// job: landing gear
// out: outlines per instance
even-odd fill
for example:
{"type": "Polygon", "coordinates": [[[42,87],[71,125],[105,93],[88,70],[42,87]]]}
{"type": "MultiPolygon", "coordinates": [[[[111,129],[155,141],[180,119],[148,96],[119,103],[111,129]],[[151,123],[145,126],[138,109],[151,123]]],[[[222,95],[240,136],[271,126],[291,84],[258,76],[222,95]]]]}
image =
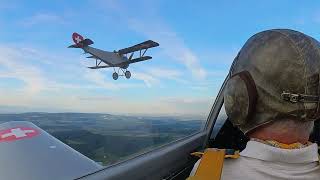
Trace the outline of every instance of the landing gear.
{"type": "Polygon", "coordinates": [[[125,76],[128,80],[131,76],[131,72],[129,71],[125,71],[125,76]]]}
{"type": "Polygon", "coordinates": [[[112,75],[113,79],[116,80],[120,77],[118,76],[124,76],[128,79],[130,79],[131,75],[131,72],[126,69],[122,68],[120,68],[116,71],[115,67],[114,69],[114,73],[112,75]]]}
{"type": "Polygon", "coordinates": [[[113,79],[116,80],[117,80],[119,75],[117,74],[119,73],[114,72],[112,75],[113,79]]]}

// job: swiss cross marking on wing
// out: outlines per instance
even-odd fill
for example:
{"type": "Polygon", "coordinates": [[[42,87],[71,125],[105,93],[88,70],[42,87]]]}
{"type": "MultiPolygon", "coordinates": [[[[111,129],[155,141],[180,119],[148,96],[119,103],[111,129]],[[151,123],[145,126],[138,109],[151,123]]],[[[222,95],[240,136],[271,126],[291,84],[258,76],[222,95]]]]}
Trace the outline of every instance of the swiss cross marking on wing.
{"type": "Polygon", "coordinates": [[[2,130],[0,132],[0,142],[6,142],[18,140],[22,139],[29,138],[33,137],[39,134],[39,131],[37,129],[25,127],[15,127],[17,128],[13,128],[2,130]]]}

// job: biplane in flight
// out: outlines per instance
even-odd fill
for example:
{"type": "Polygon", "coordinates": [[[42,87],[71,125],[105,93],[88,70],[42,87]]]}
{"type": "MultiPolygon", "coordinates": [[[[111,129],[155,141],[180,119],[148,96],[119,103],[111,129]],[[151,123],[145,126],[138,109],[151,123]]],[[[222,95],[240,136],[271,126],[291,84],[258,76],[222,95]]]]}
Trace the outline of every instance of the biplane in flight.
{"type": "Polygon", "coordinates": [[[101,50],[96,48],[90,47],[94,42],[90,39],[84,39],[81,35],[77,33],[73,33],[72,38],[75,44],[69,46],[69,48],[80,48],[84,50],[84,54],[85,53],[91,54],[87,58],[95,59],[96,63],[95,66],[89,67],[87,68],[94,69],[109,68],[113,68],[114,72],[112,76],[114,80],[117,80],[119,76],[125,76],[128,80],[131,76],[131,72],[127,70],[130,64],[152,59],[152,56],[145,56],[145,54],[149,48],[157,47],[159,44],[151,40],[146,41],[127,48],[121,49],[117,51],[113,51],[113,52],[101,50]],[[138,56],[134,57],[134,52],[138,52],[138,56]],[[115,69],[118,68],[118,70],[115,69]]]}

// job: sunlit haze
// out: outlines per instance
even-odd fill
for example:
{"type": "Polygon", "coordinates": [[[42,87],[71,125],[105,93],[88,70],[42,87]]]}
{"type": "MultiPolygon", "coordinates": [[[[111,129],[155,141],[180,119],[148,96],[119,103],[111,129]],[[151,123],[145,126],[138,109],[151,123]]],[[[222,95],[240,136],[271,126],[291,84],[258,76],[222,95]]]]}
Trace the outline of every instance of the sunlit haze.
{"type": "Polygon", "coordinates": [[[126,114],[207,115],[218,91],[236,54],[248,38],[255,33],[269,28],[289,28],[301,31],[319,39],[320,13],[320,2],[294,1],[273,1],[274,3],[258,1],[189,1],[149,0],[135,1],[97,0],[83,1],[29,1],[1,0],[0,8],[0,113],[37,111],[46,112],[92,112],[126,114]],[[80,49],[67,49],[73,43],[71,38],[72,32],[77,32],[94,41],[93,47],[111,51],[121,49],[150,39],[160,43],[159,47],[148,50],[148,55],[153,56],[152,60],[130,65],[129,69],[132,74],[131,79],[119,78],[116,82],[112,78],[113,69],[102,69],[94,70],[86,68],[95,64],[94,60],[86,58],[80,49]]]}

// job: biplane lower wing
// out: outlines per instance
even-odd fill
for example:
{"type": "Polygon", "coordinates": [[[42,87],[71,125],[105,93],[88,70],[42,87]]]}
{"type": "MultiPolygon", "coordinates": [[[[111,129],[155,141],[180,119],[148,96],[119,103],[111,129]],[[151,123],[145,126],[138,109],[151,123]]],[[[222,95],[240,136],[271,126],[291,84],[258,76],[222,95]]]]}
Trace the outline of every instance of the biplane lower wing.
{"type": "Polygon", "coordinates": [[[147,40],[149,41],[146,41],[142,43],[126,48],[118,50],[118,53],[121,54],[125,54],[141,50],[155,47],[159,46],[159,43],[155,42],[151,40],[147,40]]]}
{"type": "Polygon", "coordinates": [[[129,61],[124,62],[119,64],[117,64],[117,66],[121,66],[125,65],[139,62],[151,59],[153,58],[149,56],[144,56],[142,57],[133,59],[129,61]]]}
{"type": "Polygon", "coordinates": [[[142,57],[133,59],[127,62],[131,63],[129,64],[134,63],[147,60],[152,59],[152,57],[148,56],[144,56],[142,57]]]}
{"type": "Polygon", "coordinates": [[[104,68],[115,67],[113,66],[92,66],[94,67],[89,67],[87,68],[94,69],[99,69],[104,68]]]}

